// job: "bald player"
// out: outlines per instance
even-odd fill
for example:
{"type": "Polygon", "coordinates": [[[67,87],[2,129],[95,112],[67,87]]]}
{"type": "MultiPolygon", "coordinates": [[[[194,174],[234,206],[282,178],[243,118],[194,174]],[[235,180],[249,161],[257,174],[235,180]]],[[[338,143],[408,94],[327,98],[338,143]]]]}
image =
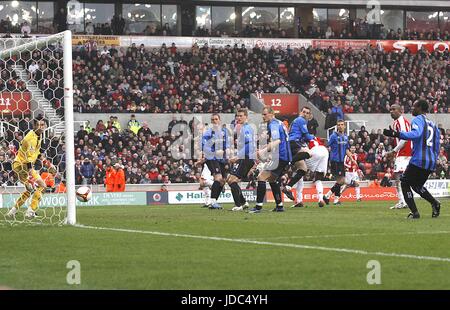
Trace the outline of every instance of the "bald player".
{"type": "MultiPolygon", "coordinates": [[[[394,139],[394,149],[386,154],[387,158],[391,160],[395,157],[394,171],[394,175],[397,192],[399,200],[397,204],[391,207],[390,209],[399,209],[407,207],[401,188],[400,177],[405,170],[408,165],[412,155],[412,141],[402,140],[398,137],[394,139]]],[[[395,131],[401,131],[408,132],[412,129],[410,123],[402,114],[402,107],[397,104],[393,104],[390,108],[390,114],[393,120],[394,120],[393,127],[395,131]]]]}

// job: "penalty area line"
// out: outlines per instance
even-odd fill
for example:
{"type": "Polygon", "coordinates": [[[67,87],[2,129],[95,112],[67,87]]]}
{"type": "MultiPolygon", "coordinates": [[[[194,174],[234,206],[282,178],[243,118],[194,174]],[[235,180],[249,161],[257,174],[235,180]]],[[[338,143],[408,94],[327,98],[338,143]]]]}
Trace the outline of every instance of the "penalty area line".
{"type": "Polygon", "coordinates": [[[160,232],[154,231],[137,230],[120,228],[99,227],[77,224],[74,227],[86,229],[108,231],[122,232],[155,235],[160,236],[177,237],[208,240],[222,241],[247,244],[262,245],[291,248],[314,250],[333,252],[354,254],[363,255],[369,255],[390,257],[414,259],[417,260],[437,261],[444,262],[450,262],[450,258],[444,257],[440,257],[424,256],[408,254],[395,253],[373,252],[363,250],[340,248],[298,244],[288,243],[282,243],[256,240],[231,238],[207,236],[160,232]]]}

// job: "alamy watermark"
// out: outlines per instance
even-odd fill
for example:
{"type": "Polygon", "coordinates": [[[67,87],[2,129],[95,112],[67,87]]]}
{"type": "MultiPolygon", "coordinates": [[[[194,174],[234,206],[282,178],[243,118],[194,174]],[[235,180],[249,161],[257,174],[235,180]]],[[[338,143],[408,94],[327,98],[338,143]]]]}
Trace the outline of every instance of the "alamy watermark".
{"type": "Polygon", "coordinates": [[[67,274],[66,276],[66,280],[67,284],[72,285],[77,285],[81,284],[81,265],[79,261],[77,260],[71,260],[67,262],[66,267],[66,268],[70,270],[67,274]]]}
{"type": "Polygon", "coordinates": [[[367,273],[366,279],[368,284],[371,285],[379,285],[382,283],[381,280],[381,265],[379,261],[375,260],[369,260],[367,263],[366,267],[371,270],[367,273]]]}

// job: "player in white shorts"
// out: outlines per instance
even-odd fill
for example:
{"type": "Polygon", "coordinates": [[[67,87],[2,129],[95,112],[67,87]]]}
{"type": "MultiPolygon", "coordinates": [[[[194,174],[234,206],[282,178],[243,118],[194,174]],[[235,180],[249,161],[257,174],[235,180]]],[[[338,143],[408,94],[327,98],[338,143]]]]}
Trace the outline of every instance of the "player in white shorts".
{"type": "Polygon", "coordinates": [[[205,200],[203,207],[206,208],[210,206],[211,204],[210,197],[211,199],[211,187],[214,181],[214,179],[206,163],[204,163],[200,179],[199,181],[200,185],[200,189],[202,189],[204,194],[205,200]]]}
{"type": "Polygon", "coordinates": [[[360,180],[360,173],[359,167],[354,163],[358,161],[357,160],[356,147],[351,145],[350,150],[351,154],[352,158],[351,158],[347,155],[345,156],[344,161],[344,166],[346,171],[345,174],[345,182],[347,185],[347,187],[355,187],[356,197],[357,202],[361,201],[360,188],[359,182],[360,180]]]}
{"type": "MultiPolygon", "coordinates": [[[[323,207],[326,204],[323,200],[323,186],[322,181],[327,171],[328,165],[328,161],[329,153],[327,148],[325,147],[320,139],[316,137],[309,142],[309,146],[311,154],[310,158],[305,160],[306,165],[308,170],[312,172],[314,175],[313,181],[315,185],[318,198],[318,203],[319,207],[323,207]]],[[[303,183],[303,177],[296,185],[297,196],[296,200],[296,204],[291,207],[303,207],[302,199],[303,183]]]]}
{"type": "MultiPolygon", "coordinates": [[[[396,209],[407,208],[407,205],[405,201],[403,196],[399,179],[405,170],[408,165],[412,155],[412,141],[400,140],[399,138],[395,138],[394,145],[395,145],[394,149],[386,154],[388,159],[393,159],[395,156],[394,171],[394,176],[399,200],[397,204],[391,207],[390,209],[396,209]]],[[[394,130],[399,131],[411,131],[411,126],[409,122],[402,114],[402,108],[397,104],[393,104],[390,109],[391,116],[394,120],[393,126],[394,130]]]]}

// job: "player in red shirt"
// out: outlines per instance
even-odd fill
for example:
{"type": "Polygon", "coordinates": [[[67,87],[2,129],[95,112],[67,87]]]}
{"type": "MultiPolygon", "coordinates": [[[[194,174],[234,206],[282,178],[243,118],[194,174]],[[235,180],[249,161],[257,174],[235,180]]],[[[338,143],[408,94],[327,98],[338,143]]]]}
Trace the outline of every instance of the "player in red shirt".
{"type": "MultiPolygon", "coordinates": [[[[319,207],[323,207],[326,204],[323,200],[323,186],[322,181],[327,171],[328,165],[328,160],[329,154],[328,150],[320,139],[316,137],[309,142],[308,146],[311,151],[311,157],[305,160],[306,165],[308,170],[312,172],[314,177],[313,182],[315,185],[318,199],[318,203],[319,207]]],[[[303,205],[302,201],[303,181],[303,177],[296,185],[297,197],[296,204],[291,207],[302,207],[303,205]]]]}
{"type": "Polygon", "coordinates": [[[355,162],[357,162],[356,146],[352,146],[350,147],[351,157],[347,155],[346,155],[344,159],[344,164],[346,172],[345,173],[345,183],[346,183],[348,187],[355,187],[356,196],[357,202],[361,201],[360,188],[359,184],[361,172],[359,168],[355,162]]]}
{"type": "MultiPolygon", "coordinates": [[[[395,158],[394,171],[394,175],[396,184],[397,192],[399,199],[398,203],[389,209],[396,209],[407,208],[407,204],[406,204],[403,196],[399,179],[401,175],[405,170],[411,158],[412,154],[412,141],[400,140],[399,138],[395,138],[394,145],[394,149],[386,154],[389,160],[395,158]]],[[[397,104],[393,104],[390,109],[391,116],[394,120],[393,126],[394,130],[399,131],[410,131],[411,129],[410,123],[402,114],[402,108],[397,104]]]]}

